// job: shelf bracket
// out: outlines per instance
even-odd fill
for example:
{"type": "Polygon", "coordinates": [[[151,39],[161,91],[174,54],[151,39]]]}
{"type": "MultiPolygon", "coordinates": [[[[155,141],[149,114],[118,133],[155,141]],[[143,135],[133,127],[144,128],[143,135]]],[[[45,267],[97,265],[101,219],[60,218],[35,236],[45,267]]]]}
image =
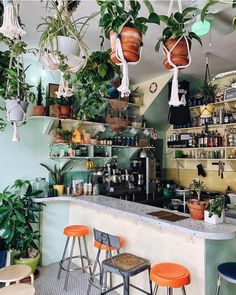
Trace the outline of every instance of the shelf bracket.
{"type": "Polygon", "coordinates": [[[45,126],[44,127],[43,134],[45,135],[49,135],[50,131],[51,131],[55,121],[57,121],[56,119],[58,118],[53,119],[55,118],[51,119],[53,118],[46,119],[46,122],[44,124],[45,126]]]}

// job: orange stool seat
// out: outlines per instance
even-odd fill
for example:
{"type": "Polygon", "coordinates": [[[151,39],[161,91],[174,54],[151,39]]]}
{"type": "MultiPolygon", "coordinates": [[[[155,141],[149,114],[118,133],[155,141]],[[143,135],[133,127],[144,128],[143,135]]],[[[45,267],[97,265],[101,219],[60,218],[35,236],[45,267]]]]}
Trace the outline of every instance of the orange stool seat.
{"type": "MultiPolygon", "coordinates": [[[[107,245],[99,243],[97,240],[94,240],[94,247],[98,248],[99,249],[107,251],[111,251],[116,250],[116,249],[107,245]]],[[[120,248],[123,248],[124,246],[124,241],[121,237],[120,239],[120,248]]]]}
{"type": "Polygon", "coordinates": [[[150,279],[154,282],[159,286],[163,286],[173,288],[180,288],[186,285],[190,284],[191,279],[190,278],[190,273],[187,268],[181,265],[174,263],[158,263],[160,264],[156,264],[151,268],[150,279]]]}
{"type": "Polygon", "coordinates": [[[80,237],[85,236],[89,234],[89,228],[87,226],[83,225],[71,225],[64,228],[64,234],[68,237],[80,237]]]}

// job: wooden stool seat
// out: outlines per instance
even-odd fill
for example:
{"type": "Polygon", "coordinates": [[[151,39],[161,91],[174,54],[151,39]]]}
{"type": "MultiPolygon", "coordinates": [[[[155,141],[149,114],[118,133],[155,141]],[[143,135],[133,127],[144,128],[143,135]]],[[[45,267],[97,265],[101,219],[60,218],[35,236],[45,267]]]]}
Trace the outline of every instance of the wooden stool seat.
{"type": "Polygon", "coordinates": [[[83,225],[71,225],[64,228],[64,234],[68,237],[80,237],[85,236],[89,234],[89,228],[87,226],[83,225]]]}
{"type": "Polygon", "coordinates": [[[0,289],[0,295],[34,295],[35,293],[35,289],[32,285],[24,284],[14,284],[16,285],[11,285],[0,289]]]}
{"type": "Polygon", "coordinates": [[[0,269],[0,282],[4,283],[7,285],[8,285],[12,282],[19,282],[20,280],[25,278],[31,275],[31,267],[26,265],[11,265],[0,269]]]}

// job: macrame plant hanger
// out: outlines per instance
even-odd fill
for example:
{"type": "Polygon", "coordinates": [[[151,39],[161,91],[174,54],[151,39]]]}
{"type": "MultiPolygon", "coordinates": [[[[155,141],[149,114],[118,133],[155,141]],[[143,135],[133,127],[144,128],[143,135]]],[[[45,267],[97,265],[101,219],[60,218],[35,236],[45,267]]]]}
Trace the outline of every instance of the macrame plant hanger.
{"type": "MultiPolygon", "coordinates": [[[[191,64],[191,57],[189,43],[187,37],[184,35],[182,35],[173,46],[170,50],[170,51],[166,48],[164,44],[163,45],[163,51],[166,56],[169,63],[173,68],[171,71],[173,71],[173,75],[171,92],[171,96],[169,101],[169,105],[171,106],[178,107],[181,105],[186,105],[186,98],[179,100],[178,85],[178,78],[179,70],[186,68],[191,64]],[[172,52],[174,49],[178,44],[182,38],[184,38],[187,46],[188,55],[188,59],[189,61],[187,65],[182,66],[178,66],[173,63],[172,58],[172,52]]],[[[174,0],[170,0],[170,2],[168,12],[168,16],[170,16],[172,12],[174,0]]],[[[182,13],[182,4],[181,0],[178,0],[178,4],[179,12],[182,13]]]]}
{"type": "MultiPolygon", "coordinates": [[[[17,11],[15,8],[13,1],[9,0],[10,1],[4,1],[4,5],[3,24],[0,31],[4,36],[13,40],[22,38],[20,37],[26,33],[20,26],[19,23],[19,7],[20,3],[17,0],[17,11]]],[[[19,131],[18,128],[25,122],[26,118],[26,114],[24,110],[20,104],[20,91],[19,74],[20,76],[19,69],[19,56],[17,56],[17,98],[14,102],[13,106],[7,110],[6,114],[7,116],[7,120],[12,123],[14,128],[12,140],[14,142],[20,141],[19,131]],[[22,121],[17,121],[11,120],[11,112],[15,109],[19,109],[22,113],[23,117],[22,121]]],[[[13,56],[11,52],[9,64],[9,68],[11,69],[13,61],[13,56]]],[[[5,96],[6,99],[8,95],[9,79],[7,81],[7,86],[5,96]]]]}
{"type": "MultiPolygon", "coordinates": [[[[129,94],[132,92],[129,90],[129,82],[128,63],[124,56],[121,43],[120,36],[122,30],[128,21],[132,19],[132,16],[129,16],[125,22],[120,26],[119,31],[119,32],[116,37],[116,57],[119,61],[118,65],[120,65],[122,72],[122,79],[121,84],[117,89],[120,93],[121,91],[121,97],[125,97],[130,95],[129,94]]],[[[129,12],[132,9],[129,0],[125,0],[125,11],[129,12]]],[[[140,55],[139,60],[136,62],[129,62],[129,64],[135,65],[136,64],[141,60],[142,49],[142,45],[141,43],[140,55]]]]}

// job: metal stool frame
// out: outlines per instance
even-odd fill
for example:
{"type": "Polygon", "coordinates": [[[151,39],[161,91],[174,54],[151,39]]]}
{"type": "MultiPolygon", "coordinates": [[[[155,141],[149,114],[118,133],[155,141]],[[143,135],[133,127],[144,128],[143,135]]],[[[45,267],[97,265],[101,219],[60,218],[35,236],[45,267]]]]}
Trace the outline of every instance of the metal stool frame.
{"type": "Polygon", "coordinates": [[[69,276],[69,272],[71,272],[77,270],[82,270],[84,274],[86,268],[90,269],[89,270],[91,276],[92,271],[91,268],[92,264],[90,259],[89,256],[87,247],[86,238],[87,237],[83,236],[83,241],[85,253],[83,256],[81,244],[80,237],[77,237],[78,240],[79,250],[79,255],[77,255],[73,256],[74,249],[76,238],[76,237],[73,237],[72,244],[69,257],[65,258],[69,242],[69,241],[71,237],[68,236],[66,242],[62,258],[59,263],[59,269],[58,273],[57,278],[60,279],[61,273],[62,270],[66,271],[66,276],[64,286],[64,291],[67,291],[69,276]],[[71,268],[71,263],[73,258],[80,258],[82,267],[71,268]],[[89,264],[85,265],[84,264],[84,258],[88,263],[89,264]],[[65,261],[68,261],[67,267],[64,266],[65,261]]]}
{"type": "Polygon", "coordinates": [[[220,295],[221,284],[221,280],[224,279],[224,280],[234,284],[236,284],[236,280],[235,280],[224,275],[219,271],[218,272],[217,286],[216,290],[215,295],[220,295]]]}
{"type": "MultiPolygon", "coordinates": [[[[169,287],[167,287],[167,295],[173,295],[173,288],[169,287]]],[[[158,287],[160,286],[156,285],[155,286],[153,291],[153,295],[156,295],[158,290],[158,287]]],[[[182,294],[185,295],[186,295],[186,291],[184,286],[180,289],[182,289],[182,294]]]]}

